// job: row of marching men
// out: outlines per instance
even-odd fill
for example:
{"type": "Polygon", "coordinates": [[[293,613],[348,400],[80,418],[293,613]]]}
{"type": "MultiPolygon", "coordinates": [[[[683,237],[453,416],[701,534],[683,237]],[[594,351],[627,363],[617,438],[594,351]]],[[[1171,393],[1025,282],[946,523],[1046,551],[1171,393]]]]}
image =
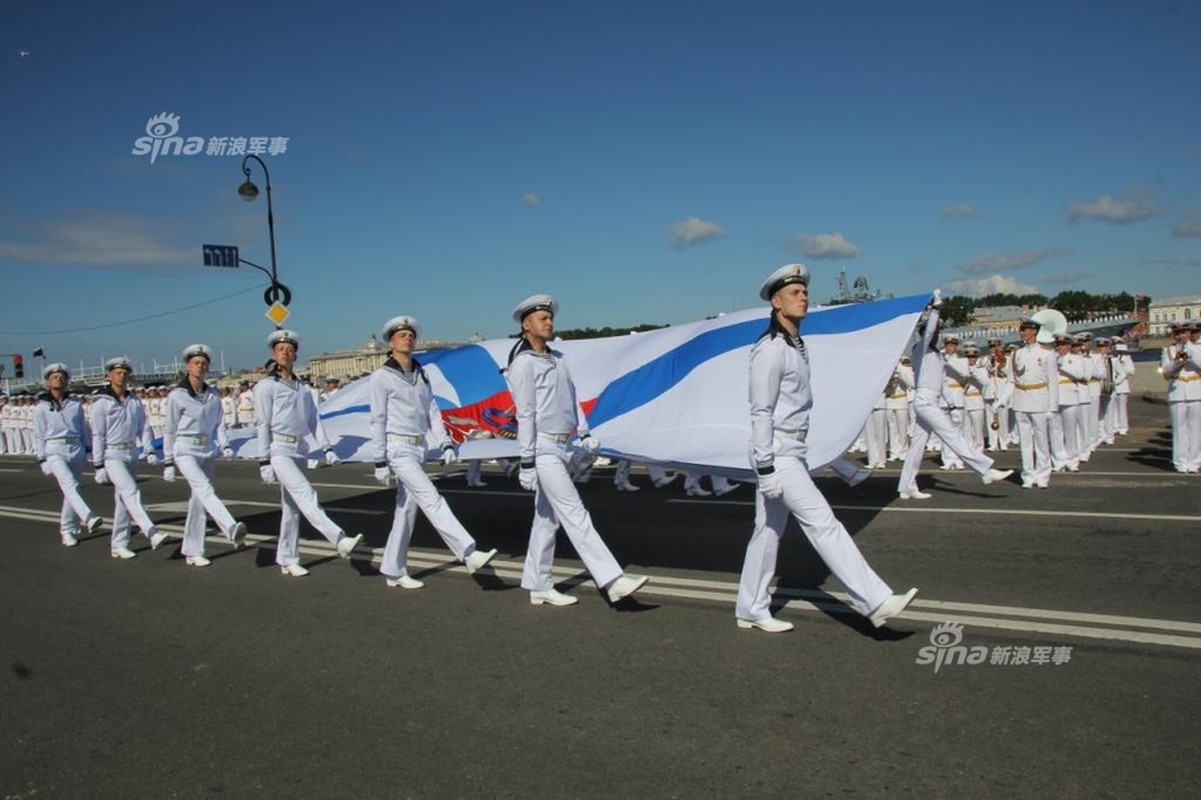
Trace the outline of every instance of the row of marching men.
{"type": "Polygon", "coordinates": [[[1177,322],[1170,327],[1174,342],[1162,351],[1159,370],[1167,382],[1167,394],[1172,430],[1172,462],[1176,471],[1187,474],[1198,474],[1201,470],[1201,322],[1194,320],[1177,322]]]}
{"type": "MultiPolygon", "coordinates": [[[[1122,338],[1095,337],[1088,333],[1043,335],[1053,342],[1056,374],[1044,387],[1033,387],[1031,383],[1015,381],[1013,358],[1022,346],[989,339],[985,353],[973,342],[961,344],[954,334],[942,338],[942,386],[935,400],[966,444],[976,451],[997,452],[1021,443],[1017,413],[1013,404],[1015,390],[1027,393],[1046,388],[1048,413],[1046,456],[1052,471],[1077,471],[1100,444],[1113,444],[1115,436],[1128,434],[1128,401],[1135,365],[1122,338]]],[[[884,468],[886,460],[904,460],[912,440],[914,420],[912,412],[916,384],[911,357],[904,357],[891,377],[865,428],[864,436],[869,468],[884,468]]],[[[941,452],[943,470],[965,469],[964,460],[932,432],[926,447],[941,452]]],[[[1039,469],[1024,474],[1023,485],[1038,486],[1046,483],[1039,469]]],[[[1039,323],[1027,318],[1027,330],[1038,330],[1039,323]]]]}

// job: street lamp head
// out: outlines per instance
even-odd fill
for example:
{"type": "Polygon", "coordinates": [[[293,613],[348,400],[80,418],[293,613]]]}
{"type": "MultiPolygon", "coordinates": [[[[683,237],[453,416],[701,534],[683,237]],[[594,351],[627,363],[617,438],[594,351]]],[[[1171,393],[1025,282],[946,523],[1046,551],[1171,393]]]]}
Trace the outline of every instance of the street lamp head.
{"type": "Polygon", "coordinates": [[[239,186],[238,193],[242,198],[248,202],[254,201],[257,197],[259,193],[258,187],[248,178],[239,186]]]}

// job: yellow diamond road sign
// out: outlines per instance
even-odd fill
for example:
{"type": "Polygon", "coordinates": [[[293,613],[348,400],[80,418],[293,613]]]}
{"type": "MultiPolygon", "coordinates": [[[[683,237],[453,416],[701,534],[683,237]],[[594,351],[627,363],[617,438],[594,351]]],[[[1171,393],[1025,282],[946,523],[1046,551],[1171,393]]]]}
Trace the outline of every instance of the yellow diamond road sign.
{"type": "Polygon", "coordinates": [[[283,324],[290,315],[290,312],[286,306],[277,301],[271,305],[265,313],[268,319],[269,319],[278,326],[283,324]]]}

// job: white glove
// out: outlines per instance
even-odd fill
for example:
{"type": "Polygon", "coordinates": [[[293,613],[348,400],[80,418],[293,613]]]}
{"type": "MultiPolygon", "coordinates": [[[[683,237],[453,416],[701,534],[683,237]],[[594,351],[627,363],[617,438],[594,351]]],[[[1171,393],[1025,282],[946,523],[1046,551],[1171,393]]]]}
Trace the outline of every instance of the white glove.
{"type": "Polygon", "coordinates": [[[95,482],[99,485],[106,485],[110,483],[110,480],[104,467],[98,467],[95,472],[95,482]]]}
{"type": "Polygon", "coordinates": [[[375,480],[381,485],[385,487],[389,486],[391,477],[390,467],[386,466],[376,467],[374,473],[375,480]]]}
{"type": "Polygon", "coordinates": [[[341,461],[332,449],[330,450],[326,450],[324,454],[324,460],[326,465],[331,466],[337,465],[341,461]]]}
{"type": "Polygon", "coordinates": [[[222,457],[226,459],[233,459],[235,455],[234,451],[231,447],[227,446],[222,449],[222,457]]]}
{"type": "Polygon", "coordinates": [[[277,483],[277,478],[273,468],[270,464],[260,465],[260,473],[263,483],[268,484],[272,484],[277,483]]]}
{"type": "Polygon", "coordinates": [[[174,465],[168,465],[164,467],[163,478],[165,482],[174,482],[176,479],[176,469],[174,465]]]}
{"type": "Polygon", "coordinates": [[[48,462],[44,460],[39,463],[40,469],[45,476],[52,476],[53,472],[48,462]]]}
{"type": "Polygon", "coordinates": [[[778,498],[783,494],[783,486],[778,472],[774,472],[764,475],[758,475],[758,482],[759,490],[765,498],[773,499],[778,498]]]}
{"type": "Polygon", "coordinates": [[[459,458],[457,453],[453,447],[445,447],[441,457],[441,461],[443,465],[448,466],[457,462],[459,458]]]}
{"type": "Polygon", "coordinates": [[[931,301],[931,305],[936,308],[941,307],[942,303],[942,296],[940,288],[936,288],[933,292],[932,300],[931,301]]]}
{"type": "Polygon", "coordinates": [[[601,445],[598,439],[590,435],[585,435],[580,441],[580,447],[591,455],[595,455],[601,450],[601,445]]]}
{"type": "Polygon", "coordinates": [[[519,483],[523,489],[531,491],[536,491],[537,487],[537,474],[535,469],[531,467],[522,467],[519,472],[518,477],[519,483]]]}
{"type": "Polygon", "coordinates": [[[145,454],[145,459],[149,465],[153,466],[157,465],[160,461],[159,457],[152,451],[147,451],[145,454]]]}

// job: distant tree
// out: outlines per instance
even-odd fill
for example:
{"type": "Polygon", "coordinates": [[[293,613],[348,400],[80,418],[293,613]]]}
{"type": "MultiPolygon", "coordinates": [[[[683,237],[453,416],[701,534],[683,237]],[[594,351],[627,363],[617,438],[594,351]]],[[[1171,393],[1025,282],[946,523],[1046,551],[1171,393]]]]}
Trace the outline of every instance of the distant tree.
{"type": "Polygon", "coordinates": [[[944,299],[940,314],[940,318],[946,327],[961,327],[970,323],[973,315],[973,311],[976,306],[977,301],[973,298],[966,296],[953,295],[944,299]]]}

